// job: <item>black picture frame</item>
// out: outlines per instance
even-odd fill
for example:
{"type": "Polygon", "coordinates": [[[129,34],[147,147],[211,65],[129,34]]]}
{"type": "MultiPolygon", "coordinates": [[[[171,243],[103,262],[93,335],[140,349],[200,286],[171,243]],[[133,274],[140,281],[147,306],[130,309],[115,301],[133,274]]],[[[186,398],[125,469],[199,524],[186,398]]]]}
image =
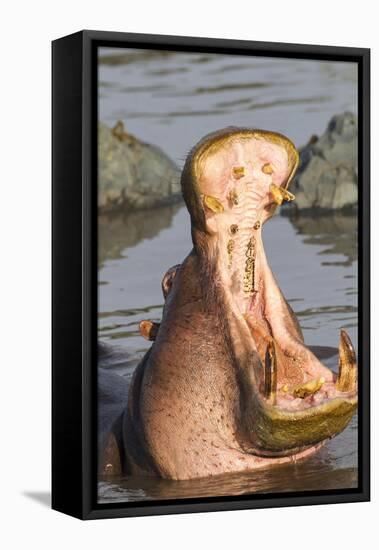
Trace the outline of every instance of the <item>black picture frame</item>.
{"type": "Polygon", "coordinates": [[[370,211],[370,49],[308,45],[93,31],[82,31],[54,41],[52,45],[52,108],[53,252],[52,405],[52,508],[81,519],[88,519],[290,506],[367,501],[370,497],[370,211]],[[359,324],[359,485],[357,489],[314,491],[303,493],[285,493],[126,503],[112,505],[98,504],[96,496],[96,444],[97,265],[97,50],[99,46],[152,49],[325,60],[350,61],[358,63],[359,179],[358,236],[359,324]]]}

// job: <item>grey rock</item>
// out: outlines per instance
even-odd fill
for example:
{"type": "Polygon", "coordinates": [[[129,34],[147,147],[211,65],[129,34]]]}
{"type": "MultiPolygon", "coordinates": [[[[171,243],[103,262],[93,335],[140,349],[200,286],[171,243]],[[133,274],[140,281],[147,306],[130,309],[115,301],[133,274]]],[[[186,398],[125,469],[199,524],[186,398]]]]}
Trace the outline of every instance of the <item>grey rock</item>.
{"type": "Polygon", "coordinates": [[[287,206],[287,210],[304,210],[316,208],[330,210],[335,210],[352,208],[356,205],[358,197],[358,132],[357,117],[349,112],[334,116],[330,121],[325,132],[321,137],[313,136],[307,145],[300,149],[300,165],[297,173],[289,189],[296,195],[296,200],[287,206]]]}
{"type": "Polygon", "coordinates": [[[99,212],[101,213],[149,208],[164,204],[172,203],[181,199],[179,170],[173,161],[158,147],[143,142],[125,131],[123,123],[119,121],[113,129],[100,122],[98,127],[99,150],[98,166],[99,172],[98,201],[99,212]]]}

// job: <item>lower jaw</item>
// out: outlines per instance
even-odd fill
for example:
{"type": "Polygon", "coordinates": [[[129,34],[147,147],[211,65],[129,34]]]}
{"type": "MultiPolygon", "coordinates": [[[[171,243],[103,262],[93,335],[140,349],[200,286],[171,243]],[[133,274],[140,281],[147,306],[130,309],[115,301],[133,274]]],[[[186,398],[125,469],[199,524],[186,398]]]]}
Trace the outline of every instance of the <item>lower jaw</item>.
{"type": "MultiPolygon", "coordinates": [[[[282,334],[278,343],[269,319],[265,315],[264,291],[265,277],[264,268],[259,273],[255,273],[256,288],[249,292],[243,292],[241,288],[234,295],[231,291],[229,303],[243,324],[249,327],[251,345],[248,348],[257,350],[260,357],[261,368],[255,369],[255,394],[250,403],[251,411],[247,422],[251,428],[247,438],[252,445],[246,446],[246,452],[275,463],[304,458],[317,451],[326,440],[341,432],[348,424],[356,408],[357,400],[355,387],[342,391],[337,390],[338,381],[341,376],[341,370],[338,377],[320,363],[299,339],[292,338],[288,347],[282,334]],[[267,358],[267,352],[270,342],[279,350],[279,359],[275,366],[275,376],[271,365],[267,358]],[[296,380],[296,376],[292,376],[291,367],[297,362],[300,379],[296,380]],[[316,381],[321,386],[313,391],[306,386],[316,381]],[[249,317],[254,320],[256,326],[259,315],[261,319],[260,327],[253,326],[249,317]],[[318,431],[318,422],[324,423],[328,426],[318,431]],[[303,393],[300,398],[296,395],[296,391],[303,393]],[[267,377],[270,381],[267,387],[267,377]]],[[[278,295],[284,300],[278,288],[278,295]]]]}

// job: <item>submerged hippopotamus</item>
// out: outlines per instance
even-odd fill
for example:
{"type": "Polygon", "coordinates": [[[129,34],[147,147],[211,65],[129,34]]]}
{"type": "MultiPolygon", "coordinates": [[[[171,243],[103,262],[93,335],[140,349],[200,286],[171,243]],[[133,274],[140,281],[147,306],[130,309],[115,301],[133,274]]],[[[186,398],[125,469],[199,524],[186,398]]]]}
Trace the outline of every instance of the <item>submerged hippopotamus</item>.
{"type": "Polygon", "coordinates": [[[141,334],[154,342],[134,372],[127,396],[117,388],[119,402],[116,421],[107,423],[108,432],[103,440],[100,461],[100,472],[111,474],[153,475],[176,480],[251,470],[305,457],[315,452],[325,441],[341,432],[351,420],[357,405],[357,364],[354,350],[346,331],[341,331],[339,350],[339,375],[335,374],[321,363],[306,345],[298,321],[278,286],[266,258],[262,240],[262,226],[274,213],[279,204],[295,197],[286,189],[298,166],[298,154],[292,142],[282,135],[267,131],[232,127],[208,135],[191,150],[184,167],[181,180],[183,196],[191,217],[193,248],[181,265],[172,267],[163,278],[164,310],[161,325],[146,321],[140,323],[141,334]]]}

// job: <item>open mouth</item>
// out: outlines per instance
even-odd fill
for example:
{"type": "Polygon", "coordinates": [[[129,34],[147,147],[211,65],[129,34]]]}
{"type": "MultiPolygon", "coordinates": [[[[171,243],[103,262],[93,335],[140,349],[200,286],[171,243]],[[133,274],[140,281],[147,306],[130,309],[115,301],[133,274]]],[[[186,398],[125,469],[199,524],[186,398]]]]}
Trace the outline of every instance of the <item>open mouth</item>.
{"type": "MultiPolygon", "coordinates": [[[[337,375],[323,365],[305,344],[299,323],[277,284],[266,257],[262,239],[262,226],[274,213],[278,205],[295,198],[287,189],[290,178],[296,168],[297,162],[290,162],[289,146],[285,147],[273,134],[259,131],[253,131],[233,136],[222,144],[197,157],[196,174],[205,215],[206,230],[210,244],[208,254],[216,259],[218,272],[227,298],[227,307],[231,310],[245,336],[238,335],[240,349],[248,347],[255,358],[252,364],[254,389],[247,421],[255,450],[260,454],[279,456],[296,449],[305,449],[335,435],[344,429],[352,417],[357,405],[357,362],[353,346],[347,333],[341,330],[339,346],[339,370],[337,375]]],[[[291,252],[289,247],[288,251],[289,265],[291,252]]]]}
{"type": "MultiPolygon", "coordinates": [[[[235,425],[233,437],[244,453],[272,458],[305,456],[345,429],[357,408],[357,362],[354,349],[346,330],[340,332],[338,375],[323,365],[306,345],[296,316],[280,290],[266,258],[262,237],[262,227],[284,201],[295,200],[294,195],[286,189],[298,165],[298,154],[292,142],[280,134],[258,130],[230,128],[205,137],[188,157],[182,173],[183,195],[191,216],[192,237],[194,245],[186,271],[186,258],[183,271],[190,277],[195,290],[191,290],[188,305],[215,325],[221,334],[222,350],[217,368],[234,373],[227,379],[234,380],[231,393],[238,396],[226,405],[235,425]]],[[[181,267],[175,266],[165,275],[162,286],[164,295],[170,308],[170,295],[180,294],[181,267]],[[178,276],[179,284],[175,286],[173,282],[178,276]]],[[[144,320],[140,325],[141,335],[150,340],[155,340],[160,325],[144,320]]],[[[288,245],[288,270],[291,264],[291,249],[288,245]]],[[[215,386],[214,392],[223,390],[215,386]]],[[[211,363],[203,368],[213,368],[211,363]]]]}

